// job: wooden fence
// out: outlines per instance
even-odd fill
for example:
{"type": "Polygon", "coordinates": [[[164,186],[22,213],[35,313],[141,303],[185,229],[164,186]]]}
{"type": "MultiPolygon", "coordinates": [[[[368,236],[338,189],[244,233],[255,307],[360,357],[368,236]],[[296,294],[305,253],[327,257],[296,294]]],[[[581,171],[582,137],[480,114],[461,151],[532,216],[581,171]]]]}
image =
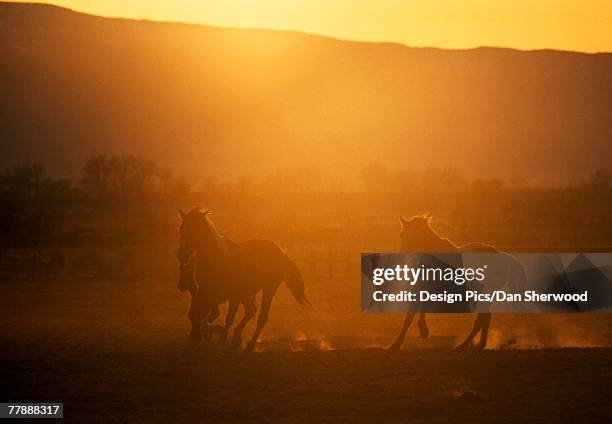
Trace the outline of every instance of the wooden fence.
{"type": "MultiPolygon", "coordinates": [[[[99,250],[91,251],[80,249],[61,251],[27,250],[12,250],[0,250],[0,281],[57,281],[61,280],[74,281],[125,281],[137,278],[174,278],[176,274],[176,265],[175,252],[167,250],[142,251],[131,254],[124,252],[99,250]]],[[[320,248],[295,248],[288,251],[289,256],[294,260],[305,277],[326,280],[351,278],[359,273],[360,253],[352,249],[320,248]]]]}
{"type": "Polygon", "coordinates": [[[359,275],[360,263],[360,252],[357,250],[349,249],[318,247],[320,248],[308,247],[288,250],[288,255],[297,263],[298,267],[306,277],[324,280],[349,279],[359,275]]]}
{"type": "Polygon", "coordinates": [[[84,281],[93,280],[108,280],[121,279],[128,261],[120,255],[107,252],[68,251],[53,251],[24,249],[20,250],[12,249],[10,250],[0,250],[0,281],[50,281],[63,279],[84,281]]]}
{"type": "MultiPolygon", "coordinates": [[[[0,251],[0,281],[119,281],[151,279],[171,279],[177,276],[175,253],[173,249],[162,249],[152,250],[136,249],[132,251],[71,249],[47,251],[48,250],[9,249],[0,251]]],[[[360,255],[363,250],[338,247],[317,247],[295,246],[287,249],[287,254],[295,261],[305,278],[321,280],[358,280],[360,272],[360,255]]],[[[563,251],[611,252],[612,246],[576,246],[572,249],[563,251]]],[[[500,247],[505,250],[515,252],[523,251],[527,252],[552,251],[548,247],[514,248],[500,247]]]]}

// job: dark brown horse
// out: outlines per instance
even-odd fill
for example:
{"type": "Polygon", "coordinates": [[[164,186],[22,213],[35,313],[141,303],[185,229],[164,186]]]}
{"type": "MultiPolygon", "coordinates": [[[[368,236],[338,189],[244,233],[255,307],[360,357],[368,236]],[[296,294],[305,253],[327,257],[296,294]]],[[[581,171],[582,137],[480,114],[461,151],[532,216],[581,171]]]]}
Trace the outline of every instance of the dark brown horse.
{"type": "MultiPolygon", "coordinates": [[[[226,324],[223,328],[218,325],[209,326],[208,323],[214,322],[220,314],[219,305],[214,305],[205,311],[200,310],[198,300],[199,298],[200,286],[197,282],[195,274],[195,259],[193,256],[187,264],[179,263],[179,276],[178,289],[182,292],[186,291],[190,293],[191,301],[189,316],[192,322],[194,318],[192,315],[206,313],[206,315],[202,315],[205,321],[204,326],[204,336],[206,340],[210,339],[214,333],[220,334],[220,342],[225,342],[229,330],[228,323],[232,324],[240,303],[239,299],[229,299],[228,312],[226,316],[226,324]]],[[[251,296],[248,300],[247,304],[243,304],[245,310],[255,302],[255,296],[251,296]]],[[[203,334],[192,331],[191,337],[195,339],[200,339],[203,334]]]]}
{"type": "MultiPolygon", "coordinates": [[[[440,236],[431,226],[431,215],[427,214],[413,217],[407,220],[400,217],[402,229],[400,235],[401,243],[399,252],[415,253],[419,252],[428,253],[450,253],[459,252],[482,253],[502,253],[493,246],[480,243],[470,243],[462,245],[457,245],[448,239],[440,236]]],[[[491,313],[478,313],[472,329],[468,337],[456,348],[465,348],[474,347],[482,350],[486,345],[491,318],[491,313]],[[475,346],[473,340],[480,332],[480,340],[475,346]]],[[[390,346],[390,350],[396,350],[401,347],[405,339],[406,333],[417,313],[408,312],[399,334],[394,343],[390,346]]],[[[512,255],[506,255],[511,267],[515,270],[515,277],[514,282],[519,285],[524,284],[525,275],[523,266],[512,255]]],[[[419,313],[418,327],[421,337],[428,337],[429,329],[426,320],[427,303],[421,303],[419,313]]],[[[494,282],[502,286],[508,283],[504,281],[494,282]]]]}
{"type": "Polygon", "coordinates": [[[254,296],[261,291],[261,309],[253,335],[244,350],[252,351],[267,321],[272,300],[280,284],[284,281],[299,304],[311,306],[305,294],[304,281],[294,262],[273,242],[257,239],[236,243],[219,235],[209,218],[207,211],[197,208],[187,213],[179,211],[182,221],[180,231],[181,239],[177,257],[182,264],[187,264],[195,253],[196,264],[196,280],[199,286],[197,295],[192,297],[192,309],[190,313],[192,328],[192,337],[196,338],[201,335],[201,316],[207,316],[220,304],[229,300],[230,306],[225,325],[226,332],[231,327],[237,306],[241,302],[245,308],[245,314],[235,329],[232,341],[233,345],[241,345],[241,332],[255,314],[257,309],[254,303],[254,296]]]}

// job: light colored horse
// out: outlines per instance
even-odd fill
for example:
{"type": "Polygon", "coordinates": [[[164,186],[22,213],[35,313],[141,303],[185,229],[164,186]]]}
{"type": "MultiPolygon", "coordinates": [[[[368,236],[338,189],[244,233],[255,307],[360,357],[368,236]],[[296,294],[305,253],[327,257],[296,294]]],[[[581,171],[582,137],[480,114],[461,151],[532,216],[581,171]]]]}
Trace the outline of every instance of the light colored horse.
{"type": "MultiPolygon", "coordinates": [[[[457,245],[448,239],[440,236],[431,226],[431,214],[413,216],[409,219],[400,218],[402,228],[400,235],[400,252],[411,253],[457,253],[461,252],[480,253],[503,253],[491,245],[480,243],[470,243],[462,245],[457,245]]],[[[491,313],[478,313],[471,331],[465,340],[456,348],[467,348],[474,347],[482,350],[486,345],[491,318],[491,313]],[[480,338],[477,344],[473,344],[474,339],[480,332],[480,338]]],[[[524,286],[525,278],[525,271],[521,263],[509,254],[503,254],[513,271],[512,282],[499,280],[492,282],[496,287],[489,286],[488,289],[500,287],[513,283],[520,289],[524,286]]],[[[401,330],[394,343],[390,346],[389,350],[397,350],[402,346],[409,328],[417,313],[408,311],[404,320],[401,330]]],[[[420,303],[418,326],[421,337],[426,338],[430,334],[426,319],[427,303],[420,303]]]]}

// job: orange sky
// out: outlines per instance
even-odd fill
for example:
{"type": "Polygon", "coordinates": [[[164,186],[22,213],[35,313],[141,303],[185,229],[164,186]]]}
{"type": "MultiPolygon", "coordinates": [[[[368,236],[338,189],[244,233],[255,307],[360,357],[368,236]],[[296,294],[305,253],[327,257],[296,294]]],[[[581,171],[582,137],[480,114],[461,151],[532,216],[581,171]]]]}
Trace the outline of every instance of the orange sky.
{"type": "Polygon", "coordinates": [[[54,0],[42,2],[56,4],[99,15],[199,23],[219,26],[250,27],[296,30],[346,39],[378,41],[392,41],[415,46],[432,46],[448,48],[468,48],[485,45],[532,49],[549,48],[592,52],[601,51],[612,51],[612,1],[607,0],[394,0],[90,0],[54,0]]]}

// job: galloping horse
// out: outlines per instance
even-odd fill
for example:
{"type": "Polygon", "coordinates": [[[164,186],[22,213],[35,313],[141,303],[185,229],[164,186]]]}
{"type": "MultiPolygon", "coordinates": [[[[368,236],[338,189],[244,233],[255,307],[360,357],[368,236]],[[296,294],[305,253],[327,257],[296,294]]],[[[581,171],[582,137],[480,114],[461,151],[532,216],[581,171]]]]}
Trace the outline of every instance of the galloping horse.
{"type": "MultiPolygon", "coordinates": [[[[440,236],[431,226],[431,214],[414,216],[407,220],[401,217],[400,252],[452,253],[459,252],[482,253],[503,253],[493,246],[480,243],[470,243],[458,246],[448,239],[440,236]]],[[[468,337],[456,348],[468,348],[473,346],[479,349],[483,349],[486,345],[491,318],[491,313],[478,313],[472,329],[468,337]],[[472,341],[480,331],[479,343],[474,346],[472,341]]],[[[398,336],[389,349],[396,350],[400,348],[404,341],[408,329],[417,313],[408,312],[398,336]]],[[[510,265],[514,270],[514,283],[521,287],[525,280],[525,271],[521,263],[511,256],[506,254],[510,265]]],[[[427,303],[421,303],[419,313],[418,327],[421,337],[426,338],[429,334],[429,329],[426,320],[427,303]]],[[[493,283],[502,286],[509,283],[505,281],[497,281],[493,283]]]]}
{"type": "Polygon", "coordinates": [[[187,264],[195,253],[196,267],[195,276],[199,287],[192,299],[192,308],[189,314],[192,326],[191,334],[192,338],[201,338],[201,316],[209,317],[211,312],[221,303],[230,300],[230,306],[225,324],[225,335],[232,324],[238,303],[242,303],[245,309],[245,314],[235,329],[232,344],[237,346],[241,345],[241,334],[244,328],[256,313],[257,309],[254,303],[254,296],[261,290],[261,309],[253,335],[245,348],[246,352],[252,351],[267,321],[272,300],[280,284],[284,281],[294,297],[301,306],[312,306],[305,294],[304,281],[296,265],[277,245],[270,241],[256,239],[238,243],[221,236],[208,218],[208,211],[196,208],[188,213],[178,210],[182,221],[180,229],[181,240],[177,256],[180,264],[187,264]]]}
{"type": "MultiPolygon", "coordinates": [[[[189,291],[191,298],[191,304],[189,316],[192,321],[194,314],[203,314],[199,307],[198,299],[200,287],[196,280],[195,271],[195,261],[193,257],[188,264],[179,263],[179,278],[178,289],[182,292],[189,291]]],[[[203,315],[206,322],[204,336],[206,340],[209,340],[214,332],[220,333],[220,342],[225,342],[229,329],[227,325],[223,327],[216,325],[209,327],[208,324],[214,322],[220,314],[219,305],[211,305],[210,309],[205,311],[207,315],[203,315]]],[[[226,323],[232,323],[235,317],[240,301],[236,299],[229,299],[228,312],[226,316],[226,323]]],[[[255,303],[255,297],[253,294],[243,306],[247,309],[249,305],[255,303]]],[[[191,337],[195,339],[199,339],[201,334],[192,332],[191,337]]]]}

